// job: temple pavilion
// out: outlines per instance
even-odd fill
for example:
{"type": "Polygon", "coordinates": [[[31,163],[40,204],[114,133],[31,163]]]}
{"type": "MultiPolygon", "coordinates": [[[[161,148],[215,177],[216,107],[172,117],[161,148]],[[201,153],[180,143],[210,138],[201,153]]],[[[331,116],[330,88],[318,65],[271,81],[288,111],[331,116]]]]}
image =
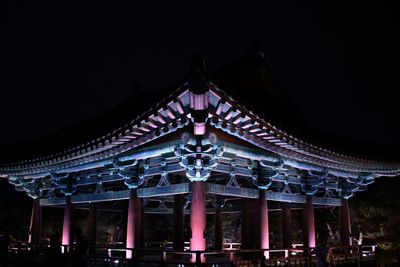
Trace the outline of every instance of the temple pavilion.
{"type": "Polygon", "coordinates": [[[0,176],[34,199],[29,236],[29,243],[38,246],[41,236],[41,208],[55,206],[64,208],[61,242],[66,253],[73,246],[72,229],[72,215],[75,206],[86,205],[89,210],[87,237],[91,247],[96,245],[96,206],[99,202],[116,201],[128,201],[124,248],[126,259],[135,258],[135,250],[143,249],[143,215],[150,200],[170,201],[173,206],[174,230],[173,251],[192,252],[192,261],[206,262],[213,252],[224,251],[222,223],[225,204],[233,200],[239,203],[241,220],[241,242],[238,249],[256,249],[268,259],[272,254],[269,233],[269,203],[276,203],[282,213],[283,248],[292,249],[291,226],[291,207],[301,208],[302,220],[303,250],[317,246],[314,213],[314,207],[338,207],[340,214],[341,245],[352,247],[352,237],[348,200],[358,191],[363,191],[379,177],[400,175],[400,164],[387,160],[379,160],[385,155],[374,148],[327,134],[323,134],[306,123],[287,94],[276,81],[261,52],[254,51],[212,73],[206,73],[203,60],[199,57],[193,60],[191,71],[177,87],[138,93],[111,110],[92,119],[51,135],[17,145],[2,148],[0,176]],[[215,241],[211,245],[205,238],[206,212],[214,214],[215,241]],[[190,240],[184,238],[185,212],[190,216],[190,240]]]}

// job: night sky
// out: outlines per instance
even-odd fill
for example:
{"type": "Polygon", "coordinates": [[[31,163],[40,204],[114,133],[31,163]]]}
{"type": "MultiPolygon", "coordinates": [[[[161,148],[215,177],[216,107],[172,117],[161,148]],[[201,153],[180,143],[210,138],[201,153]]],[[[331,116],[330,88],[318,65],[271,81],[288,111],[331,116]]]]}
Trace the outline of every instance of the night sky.
{"type": "Polygon", "coordinates": [[[212,70],[240,57],[251,50],[253,37],[257,36],[263,38],[266,58],[277,78],[312,125],[333,133],[377,143],[400,145],[400,127],[398,121],[399,55],[400,39],[396,8],[377,2],[372,5],[341,5],[327,1],[317,1],[310,3],[283,1],[267,1],[263,4],[245,3],[239,5],[214,3],[210,6],[204,2],[172,4],[168,1],[161,4],[153,3],[127,6],[109,1],[108,5],[80,3],[76,5],[67,3],[30,1],[22,4],[18,1],[8,1],[5,7],[0,7],[1,17],[0,34],[0,119],[1,123],[0,144],[10,144],[47,134],[96,115],[116,105],[128,97],[136,85],[140,85],[143,91],[173,86],[188,72],[191,57],[197,52],[206,58],[208,70],[212,70]]]}

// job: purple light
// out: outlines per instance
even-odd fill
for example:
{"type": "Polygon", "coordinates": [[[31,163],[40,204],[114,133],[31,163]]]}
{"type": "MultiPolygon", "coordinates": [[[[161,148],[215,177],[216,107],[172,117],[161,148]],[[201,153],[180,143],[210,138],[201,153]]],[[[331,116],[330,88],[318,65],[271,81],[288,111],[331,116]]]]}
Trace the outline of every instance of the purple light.
{"type": "Polygon", "coordinates": [[[128,209],[127,222],[127,226],[126,245],[127,249],[126,254],[126,258],[131,259],[132,257],[132,250],[135,246],[135,207],[136,197],[135,193],[132,189],[131,191],[131,195],[129,201],[128,209]]]}
{"type": "Polygon", "coordinates": [[[62,245],[67,246],[65,252],[68,252],[70,244],[71,228],[71,210],[72,212],[71,197],[69,196],[66,197],[66,202],[64,210],[63,226],[62,239],[62,245]]]}
{"type": "Polygon", "coordinates": [[[199,123],[195,122],[194,125],[194,135],[204,135],[206,132],[206,124],[205,122],[199,123]]]}
{"type": "Polygon", "coordinates": [[[303,228],[306,240],[304,240],[308,243],[304,244],[304,245],[309,248],[313,248],[316,246],[316,242],[315,237],[316,237],[315,232],[315,227],[314,210],[312,200],[312,196],[307,196],[307,199],[305,205],[304,203],[303,212],[303,228]]]}
{"type": "MultiPolygon", "coordinates": [[[[268,207],[266,198],[266,194],[265,190],[260,190],[259,202],[260,214],[260,248],[263,249],[269,249],[269,224],[268,211],[268,207]]],[[[269,259],[269,252],[265,250],[264,255],[267,259],[269,259]]]]}
{"type": "MultiPolygon", "coordinates": [[[[203,181],[192,182],[192,193],[191,210],[190,219],[192,235],[190,242],[190,250],[195,251],[204,251],[206,248],[206,244],[204,234],[206,224],[206,220],[205,216],[206,212],[205,205],[205,185],[203,181]]],[[[192,261],[195,262],[196,258],[196,254],[192,254],[192,261]]],[[[201,262],[204,262],[204,254],[201,257],[201,262]]]]}
{"type": "Polygon", "coordinates": [[[190,105],[192,109],[197,110],[203,110],[208,108],[208,103],[209,103],[207,94],[194,94],[194,93],[190,95],[190,105]]]}

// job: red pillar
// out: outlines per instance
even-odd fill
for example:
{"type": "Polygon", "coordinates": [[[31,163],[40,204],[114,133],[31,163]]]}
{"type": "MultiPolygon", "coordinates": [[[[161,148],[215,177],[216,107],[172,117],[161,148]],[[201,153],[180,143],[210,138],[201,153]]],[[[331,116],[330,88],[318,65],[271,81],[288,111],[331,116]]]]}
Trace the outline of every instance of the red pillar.
{"type": "MultiPolygon", "coordinates": [[[[192,195],[190,217],[190,221],[192,236],[190,242],[190,250],[195,251],[202,251],[206,249],[206,241],[204,237],[204,233],[206,225],[206,216],[205,193],[205,181],[192,181],[192,195]]],[[[204,257],[205,256],[201,257],[202,262],[204,262],[204,257]]],[[[195,260],[195,256],[194,254],[193,260],[195,260]]]]}
{"type": "Polygon", "coordinates": [[[290,204],[286,202],[283,202],[282,205],[282,223],[283,243],[283,247],[286,248],[292,248],[291,228],[291,215],[290,204]]]}
{"type": "MultiPolygon", "coordinates": [[[[259,204],[260,224],[260,248],[263,249],[269,249],[269,229],[268,212],[268,208],[266,196],[266,191],[264,190],[260,190],[259,193],[259,204]]],[[[269,256],[269,252],[265,251],[267,252],[264,252],[264,255],[268,260],[269,256]]]]}
{"type": "Polygon", "coordinates": [[[253,204],[252,206],[253,199],[243,199],[242,202],[242,229],[241,233],[242,237],[241,242],[241,247],[244,249],[249,249],[253,248],[253,239],[252,237],[254,233],[254,225],[252,225],[253,213],[252,215],[253,208],[253,204]]]}
{"type": "Polygon", "coordinates": [[[184,208],[184,196],[183,194],[179,194],[174,196],[174,204],[173,208],[174,220],[174,236],[173,249],[176,250],[184,250],[184,223],[185,219],[184,208]]]}
{"type": "Polygon", "coordinates": [[[340,208],[340,222],[341,238],[341,242],[342,246],[352,246],[351,222],[348,200],[343,199],[340,208]]]}
{"type": "Polygon", "coordinates": [[[66,200],[64,210],[63,226],[62,237],[62,245],[67,246],[68,246],[65,252],[71,251],[72,240],[71,235],[72,237],[72,209],[71,196],[66,196],[66,200]]]}
{"type": "Polygon", "coordinates": [[[223,242],[222,220],[222,217],[221,206],[217,203],[215,210],[214,224],[215,238],[214,246],[215,250],[222,250],[223,242]]]}
{"type": "Polygon", "coordinates": [[[28,242],[32,244],[33,246],[38,247],[40,244],[41,231],[42,219],[42,208],[40,205],[40,200],[38,199],[34,199],[33,202],[31,214],[30,226],[29,237],[28,242]]]}
{"type": "MultiPolygon", "coordinates": [[[[129,200],[127,216],[126,247],[132,249],[141,245],[141,237],[142,211],[141,200],[137,197],[137,193],[135,189],[131,189],[130,199],[129,200]]],[[[132,251],[127,249],[126,256],[128,258],[132,258],[132,251]]]]}
{"type": "Polygon", "coordinates": [[[143,226],[143,222],[144,216],[142,206],[142,200],[141,198],[137,198],[136,210],[135,219],[136,217],[135,226],[135,247],[137,247],[139,248],[144,246],[144,239],[143,226]]]}
{"type": "Polygon", "coordinates": [[[307,197],[306,202],[303,206],[302,216],[303,218],[303,229],[304,247],[307,248],[314,248],[316,244],[315,235],[315,229],[314,210],[312,200],[312,196],[305,196],[307,197]]]}
{"type": "Polygon", "coordinates": [[[90,246],[94,246],[96,245],[96,241],[97,223],[97,207],[95,203],[90,203],[89,206],[89,213],[87,233],[88,239],[88,245],[90,246]]]}

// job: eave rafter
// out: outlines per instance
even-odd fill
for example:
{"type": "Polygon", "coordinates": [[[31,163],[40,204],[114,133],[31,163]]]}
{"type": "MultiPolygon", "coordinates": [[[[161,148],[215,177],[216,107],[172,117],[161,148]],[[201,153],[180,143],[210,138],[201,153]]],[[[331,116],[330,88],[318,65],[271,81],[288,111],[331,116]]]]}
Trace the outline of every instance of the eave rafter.
{"type": "MultiPolygon", "coordinates": [[[[400,171],[400,165],[354,158],[343,155],[312,145],[282,131],[244,107],[211,83],[202,93],[195,93],[187,82],[169,97],[158,103],[155,107],[118,129],[91,142],[48,157],[1,166],[0,175],[9,178],[10,183],[16,185],[17,190],[27,191],[33,197],[38,197],[43,189],[48,191],[61,188],[63,193],[72,194],[76,187],[97,184],[97,192],[106,195],[101,189],[101,183],[123,181],[128,188],[138,188],[145,182],[144,178],[184,171],[189,180],[206,180],[213,171],[231,176],[232,184],[238,186],[235,176],[248,179],[258,188],[267,189],[272,185],[289,184],[298,186],[304,193],[314,195],[321,189],[338,191],[344,197],[351,196],[353,192],[365,189],[368,184],[372,183],[375,177],[398,175],[400,171]],[[195,138],[182,136],[181,140],[140,148],[144,145],[161,137],[188,126],[194,125],[195,138]],[[207,133],[220,130],[251,145],[244,147],[208,135],[207,144],[202,143],[198,137],[204,135],[207,126],[207,133]],[[74,184],[62,184],[60,175],[71,173],[69,180],[74,184]]],[[[162,184],[169,183],[165,176],[162,184]]]]}
{"type": "Polygon", "coordinates": [[[286,158],[286,162],[295,161],[293,164],[300,163],[297,167],[301,168],[301,163],[306,163],[315,165],[316,167],[336,169],[339,176],[341,172],[353,172],[357,173],[366,172],[372,172],[379,176],[395,176],[400,174],[400,164],[396,163],[392,163],[380,162],[347,156],[313,145],[284,132],[258,116],[237,102],[216,86],[212,86],[209,92],[210,105],[209,110],[210,114],[209,119],[211,125],[228,133],[234,135],[259,147],[276,153],[286,158]]]}
{"type": "Polygon", "coordinates": [[[183,90],[177,90],[177,92],[158,104],[158,105],[135,119],[130,123],[108,134],[94,140],[89,143],[81,145],[63,152],[42,158],[33,159],[28,161],[17,162],[0,166],[0,173],[2,176],[11,175],[22,175],[33,176],[54,171],[59,171],[76,166],[93,163],[108,159],[140,146],[177,130],[189,124],[187,113],[190,109],[184,107],[189,105],[189,102],[185,100],[185,94],[180,93],[183,90]]]}

